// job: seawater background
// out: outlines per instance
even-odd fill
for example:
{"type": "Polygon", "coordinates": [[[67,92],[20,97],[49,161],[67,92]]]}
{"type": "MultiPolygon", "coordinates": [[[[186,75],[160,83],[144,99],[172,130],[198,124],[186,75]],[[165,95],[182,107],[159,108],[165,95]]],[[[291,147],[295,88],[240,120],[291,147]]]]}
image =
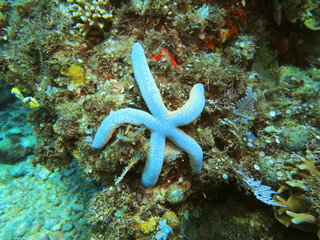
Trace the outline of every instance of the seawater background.
{"type": "MultiPolygon", "coordinates": [[[[37,240],[54,239],[89,239],[88,233],[92,226],[87,222],[86,213],[88,211],[89,201],[96,187],[92,181],[81,178],[81,172],[77,165],[73,163],[63,170],[55,170],[51,172],[44,167],[39,165],[33,167],[32,162],[33,157],[32,150],[38,142],[32,132],[32,127],[27,121],[27,116],[31,110],[24,106],[19,101],[4,93],[1,102],[0,120],[1,124],[0,155],[0,239],[10,240],[11,239],[37,240]]],[[[10,93],[10,90],[2,84],[1,89],[10,93]]]]}

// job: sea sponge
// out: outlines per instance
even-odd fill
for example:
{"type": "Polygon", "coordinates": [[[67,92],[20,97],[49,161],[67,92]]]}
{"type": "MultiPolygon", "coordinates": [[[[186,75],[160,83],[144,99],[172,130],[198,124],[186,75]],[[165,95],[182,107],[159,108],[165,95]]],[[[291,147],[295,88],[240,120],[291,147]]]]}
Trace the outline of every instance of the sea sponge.
{"type": "Polygon", "coordinates": [[[60,72],[66,76],[70,77],[70,79],[69,84],[70,84],[77,87],[78,86],[82,85],[84,83],[88,80],[86,75],[85,72],[84,68],[83,68],[80,66],[75,64],[71,66],[67,69],[67,70],[60,72]]]}

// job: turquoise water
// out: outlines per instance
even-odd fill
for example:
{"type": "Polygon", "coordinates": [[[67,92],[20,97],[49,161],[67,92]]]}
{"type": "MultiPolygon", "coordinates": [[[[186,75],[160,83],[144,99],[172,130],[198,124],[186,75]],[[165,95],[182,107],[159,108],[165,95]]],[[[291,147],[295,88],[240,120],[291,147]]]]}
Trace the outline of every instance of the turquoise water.
{"type": "Polygon", "coordinates": [[[0,173],[0,239],[88,239],[88,232],[92,226],[88,223],[86,213],[88,210],[88,203],[92,194],[96,189],[95,184],[90,180],[86,180],[81,177],[81,172],[76,163],[72,163],[62,170],[58,169],[51,171],[40,165],[34,166],[32,163],[35,157],[33,153],[37,141],[35,136],[32,132],[32,126],[26,122],[27,114],[31,111],[22,105],[17,104],[17,100],[12,101],[8,99],[6,106],[0,113],[1,125],[1,131],[0,154],[1,154],[0,173]]]}

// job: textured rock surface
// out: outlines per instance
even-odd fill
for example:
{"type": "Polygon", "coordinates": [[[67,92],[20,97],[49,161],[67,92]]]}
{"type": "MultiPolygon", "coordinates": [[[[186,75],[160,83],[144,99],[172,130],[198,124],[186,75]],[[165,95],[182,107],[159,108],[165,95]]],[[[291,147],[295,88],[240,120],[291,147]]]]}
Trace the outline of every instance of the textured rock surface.
{"type": "Polygon", "coordinates": [[[1,181],[0,188],[0,239],[58,239],[87,239],[87,234],[91,226],[87,223],[85,213],[87,209],[90,193],[94,188],[93,183],[82,179],[76,165],[72,164],[63,171],[55,171],[51,172],[39,165],[34,168],[31,163],[33,157],[29,157],[27,161],[20,162],[15,165],[1,165],[0,170],[0,177],[1,181]]]}
{"type": "Polygon", "coordinates": [[[27,121],[27,115],[30,110],[16,102],[13,103],[9,104],[4,110],[0,112],[0,122],[1,126],[0,139],[0,163],[13,164],[23,160],[32,153],[37,141],[33,134],[31,125],[27,121]]]}

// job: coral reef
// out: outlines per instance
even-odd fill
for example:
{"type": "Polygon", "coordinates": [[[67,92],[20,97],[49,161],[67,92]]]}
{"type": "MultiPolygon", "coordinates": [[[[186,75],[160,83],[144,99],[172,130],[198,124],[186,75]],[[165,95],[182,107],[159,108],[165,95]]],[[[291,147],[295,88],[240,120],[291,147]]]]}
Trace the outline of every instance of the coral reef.
{"type": "Polygon", "coordinates": [[[8,40],[7,32],[6,31],[5,26],[6,28],[9,20],[9,9],[10,9],[8,1],[2,1],[4,0],[0,1],[0,43],[5,41],[8,40]]]}
{"type": "Polygon", "coordinates": [[[90,1],[82,0],[68,0],[67,3],[69,3],[67,9],[70,13],[70,17],[76,22],[75,27],[79,29],[80,33],[84,36],[92,35],[97,36],[101,35],[104,39],[108,31],[111,27],[112,21],[113,15],[112,17],[111,7],[109,1],[97,0],[90,1]]]}
{"type": "Polygon", "coordinates": [[[286,16],[289,20],[289,21],[294,23],[295,22],[300,21],[308,28],[312,30],[320,30],[320,24],[319,20],[320,12],[319,6],[320,2],[317,0],[309,0],[305,1],[297,0],[284,0],[283,2],[283,6],[286,16]]]}
{"type": "Polygon", "coordinates": [[[319,195],[320,189],[319,185],[320,181],[320,172],[317,168],[319,161],[319,155],[307,150],[306,156],[294,154],[285,160],[285,167],[281,170],[278,171],[277,175],[281,185],[277,193],[274,198],[284,207],[275,207],[275,215],[278,220],[286,226],[294,226],[303,230],[313,232],[320,237],[320,202],[319,195]]]}
{"type": "MultiPolygon", "coordinates": [[[[20,100],[10,104],[11,122],[18,117],[30,122],[39,140],[36,144],[34,164],[40,163],[50,171],[68,169],[71,162],[78,162],[84,178],[95,180],[102,187],[94,190],[88,210],[90,224],[96,226],[87,234],[93,239],[198,239],[205,237],[219,239],[289,239],[314,239],[315,234],[319,234],[319,200],[320,78],[318,6],[317,1],[257,1],[233,0],[229,1],[203,0],[191,1],[130,0],[115,1],[59,0],[20,0],[16,1],[0,1],[0,54],[0,75],[11,87],[20,90],[12,92],[22,101],[26,96],[38,107],[30,109],[22,106],[20,100]],[[197,121],[180,128],[189,136],[199,143],[203,151],[203,167],[200,176],[192,176],[187,154],[173,146],[168,140],[164,144],[164,162],[159,178],[154,187],[145,189],[140,181],[148,154],[153,145],[149,146],[150,132],[143,126],[122,125],[115,130],[107,145],[98,151],[92,148],[94,137],[103,119],[123,108],[139,109],[146,112],[152,111],[140,92],[134,76],[130,54],[132,45],[138,41],[145,50],[146,60],[163,101],[169,112],[179,109],[187,102],[192,86],[199,83],[204,85],[205,105],[197,121]],[[29,117],[14,115],[17,104],[29,113],[29,117]],[[255,199],[254,194],[265,200],[279,205],[272,208],[255,199]],[[308,235],[294,228],[286,228],[282,225],[294,227],[314,234],[308,235]],[[267,199],[258,195],[267,188],[267,199]],[[242,187],[254,193],[246,197],[242,187]],[[273,201],[268,198],[276,191],[273,201]]],[[[17,131],[9,124],[2,131],[1,146],[23,146],[25,137],[33,135],[29,132],[17,131]]],[[[10,156],[7,160],[20,161],[30,153],[34,144],[14,153],[19,157],[10,156]]]]}

